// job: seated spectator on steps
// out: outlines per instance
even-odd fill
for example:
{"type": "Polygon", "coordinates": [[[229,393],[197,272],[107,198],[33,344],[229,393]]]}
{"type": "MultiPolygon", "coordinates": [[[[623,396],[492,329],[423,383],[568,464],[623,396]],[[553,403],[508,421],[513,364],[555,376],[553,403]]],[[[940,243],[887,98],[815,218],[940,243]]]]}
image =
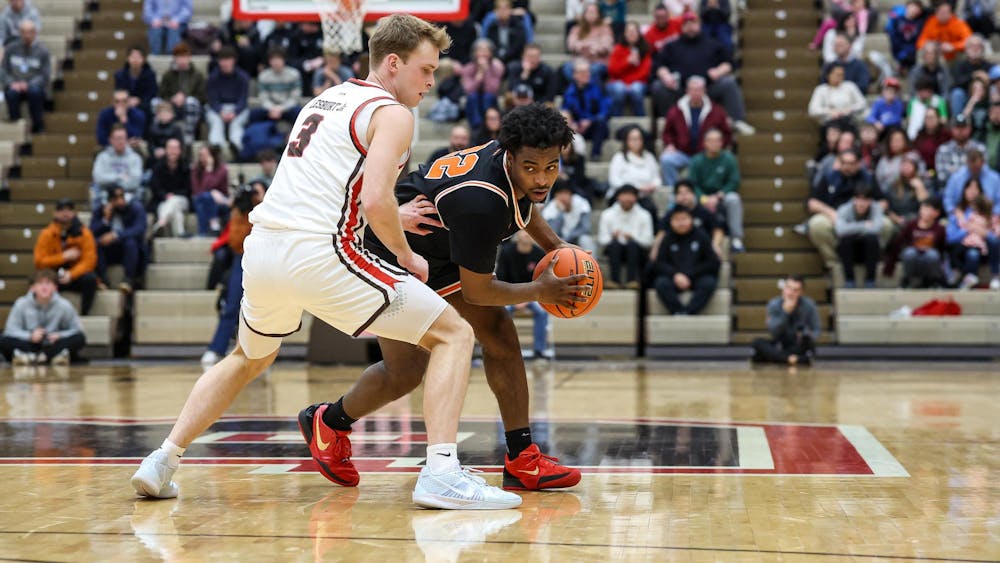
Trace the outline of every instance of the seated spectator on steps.
{"type": "Polygon", "coordinates": [[[918,126],[916,138],[908,134],[913,141],[913,147],[919,153],[927,171],[935,174],[936,158],[937,151],[940,147],[951,139],[951,134],[946,122],[942,121],[941,115],[937,109],[927,111],[922,122],[923,126],[918,126]]]}
{"type": "Polygon", "coordinates": [[[110,285],[107,270],[109,265],[120,264],[124,267],[125,277],[120,287],[122,291],[130,293],[142,271],[143,249],[145,243],[146,215],[141,203],[135,200],[127,201],[123,187],[114,186],[107,190],[107,203],[96,205],[93,210],[90,226],[96,240],[98,257],[97,274],[104,286],[110,285]]]}
{"type": "Polygon", "coordinates": [[[221,146],[228,140],[238,152],[242,147],[243,132],[249,117],[247,106],[249,94],[249,78],[243,70],[236,67],[236,53],[231,47],[223,47],[218,54],[218,69],[209,76],[206,88],[208,95],[208,106],[205,110],[205,117],[209,127],[208,139],[211,144],[221,146]]]}
{"type": "MultiPolygon", "coordinates": [[[[596,182],[589,177],[586,172],[586,166],[587,160],[579,150],[578,145],[582,145],[583,150],[586,150],[585,142],[577,142],[584,140],[578,135],[574,135],[574,141],[562,148],[559,175],[559,179],[568,183],[574,193],[584,197],[588,202],[605,194],[606,186],[603,182],[596,182]]],[[[571,120],[567,120],[572,128],[571,120]]]]}
{"type": "Polygon", "coordinates": [[[732,36],[733,32],[731,22],[732,9],[729,0],[701,0],[699,14],[702,21],[702,26],[706,35],[718,41],[724,45],[726,49],[732,51],[733,47],[733,40],[732,36]]]}
{"type": "Polygon", "coordinates": [[[425,164],[430,164],[439,158],[454,152],[469,148],[470,144],[470,133],[468,128],[463,125],[455,125],[451,130],[449,137],[449,144],[434,151],[428,158],[425,164]]]}
{"type": "Polygon", "coordinates": [[[807,203],[807,209],[812,215],[807,224],[807,235],[816,247],[828,268],[832,268],[838,263],[837,244],[835,225],[838,219],[838,208],[849,202],[856,192],[862,187],[869,189],[876,199],[882,199],[881,193],[876,191],[871,174],[861,168],[859,154],[854,150],[844,150],[837,156],[838,168],[824,176],[812,190],[807,203]]]}
{"type": "Polygon", "coordinates": [[[169,225],[172,236],[181,237],[186,236],[185,217],[190,207],[191,187],[191,175],[189,167],[183,156],[181,142],[177,139],[170,139],[166,145],[163,157],[155,162],[149,182],[151,197],[147,208],[155,212],[156,220],[150,233],[150,238],[160,235],[169,225]]]}
{"type": "Polygon", "coordinates": [[[532,40],[533,32],[529,18],[514,14],[510,0],[496,0],[495,5],[494,17],[484,21],[482,28],[482,38],[490,40],[495,49],[495,56],[505,65],[517,60],[521,57],[527,43],[532,40]]]}
{"type": "Polygon", "coordinates": [[[688,170],[688,176],[702,205],[711,213],[724,217],[724,222],[729,230],[731,249],[738,253],[745,251],[743,243],[743,207],[741,198],[738,192],[740,184],[740,174],[736,157],[729,151],[723,149],[723,137],[721,132],[713,129],[707,132],[704,139],[704,151],[699,153],[692,158],[688,170]]]}
{"type": "Polygon", "coordinates": [[[943,192],[943,207],[949,217],[953,214],[963,198],[963,193],[970,179],[976,179],[984,197],[992,202],[997,203],[1000,195],[1000,175],[985,164],[983,152],[976,148],[972,148],[965,152],[965,164],[959,168],[950,176],[943,192]]]}
{"type": "Polygon", "coordinates": [[[534,101],[547,104],[553,103],[558,88],[559,78],[555,71],[546,63],[542,59],[542,50],[539,45],[532,43],[525,46],[520,60],[508,64],[507,71],[508,90],[514,92],[519,85],[526,84],[532,89],[534,101]]]}
{"type": "Polygon", "coordinates": [[[121,187],[127,195],[128,199],[142,201],[142,191],[141,184],[143,172],[143,166],[142,157],[129,146],[125,127],[120,124],[114,124],[111,129],[109,146],[99,153],[93,164],[92,175],[91,203],[96,206],[104,195],[102,192],[113,186],[121,187]]]}
{"type": "MultiPolygon", "coordinates": [[[[910,139],[916,141],[924,129],[930,133],[940,135],[940,129],[948,133],[947,121],[948,111],[945,99],[934,92],[933,80],[924,77],[916,85],[915,95],[908,101],[906,111],[907,133],[910,139]],[[934,113],[933,118],[927,115],[934,113]]],[[[933,162],[928,167],[933,169],[933,162]]]]}
{"type": "Polygon", "coordinates": [[[270,187],[276,172],[279,161],[279,156],[274,150],[266,149],[258,153],[257,160],[261,167],[261,174],[249,179],[250,184],[260,183],[265,189],[270,187]]]}
{"type": "MultiPolygon", "coordinates": [[[[533,279],[534,268],[545,254],[533,241],[526,231],[522,230],[514,234],[511,241],[506,242],[501,248],[497,264],[496,275],[499,280],[509,283],[530,283],[533,279]]],[[[512,314],[518,311],[529,311],[533,318],[533,337],[532,341],[533,355],[534,359],[546,359],[552,356],[548,343],[548,331],[549,315],[536,300],[505,307],[512,314]]]]}
{"type": "Polygon", "coordinates": [[[98,115],[96,133],[97,144],[106,148],[109,144],[109,138],[113,127],[117,125],[125,129],[127,143],[137,150],[141,146],[146,127],[146,116],[140,109],[128,106],[128,90],[114,90],[113,95],[113,102],[111,106],[103,109],[98,115]]]}
{"type": "Polygon", "coordinates": [[[81,313],[87,316],[93,304],[97,287],[97,278],[94,272],[97,264],[96,242],[89,228],[82,224],[77,216],[73,199],[62,198],[56,204],[52,223],[41,232],[34,248],[34,267],[39,270],[46,269],[57,270],[57,281],[60,291],[76,291],[81,293],[81,313]]]}
{"type": "Polygon", "coordinates": [[[626,288],[635,289],[639,287],[639,277],[644,255],[653,241],[653,220],[648,211],[637,205],[638,191],[634,186],[626,184],[617,190],[614,204],[603,211],[599,221],[598,244],[605,248],[605,253],[610,259],[610,275],[605,277],[605,288],[621,288],[623,281],[626,288]],[[623,261],[626,269],[626,277],[622,278],[623,261]]]}
{"type": "Polygon", "coordinates": [[[222,159],[221,150],[216,146],[203,146],[198,149],[194,165],[191,170],[191,184],[192,202],[198,219],[198,235],[203,237],[220,233],[222,226],[222,219],[229,214],[229,191],[228,170],[225,163],[222,159]]]}
{"type": "Polygon", "coordinates": [[[851,82],[844,80],[844,69],[835,63],[830,69],[827,75],[827,83],[818,85],[814,90],[808,105],[808,114],[822,125],[827,126],[832,123],[836,123],[842,128],[850,127],[856,118],[863,114],[867,107],[867,103],[861,91],[851,82]]]}
{"type": "MultiPolygon", "coordinates": [[[[689,180],[685,179],[679,181],[675,189],[675,196],[674,207],[683,207],[691,211],[694,228],[701,230],[712,240],[712,248],[721,259],[722,253],[722,243],[725,236],[723,225],[718,222],[716,217],[698,202],[693,185],[689,180]]],[[[650,251],[649,260],[653,261],[658,253],[660,244],[669,230],[669,220],[672,209],[666,212],[656,225],[656,235],[650,251]]]]}
{"type": "Polygon", "coordinates": [[[662,137],[664,149],[660,157],[660,162],[664,183],[669,186],[676,185],[681,170],[689,165],[691,157],[704,150],[704,138],[709,130],[716,129],[722,133],[724,147],[731,146],[731,131],[728,124],[728,116],[723,108],[713,103],[706,94],[704,78],[692,75],[687,84],[687,92],[667,114],[662,137]]]}
{"type": "Polygon", "coordinates": [[[945,60],[949,62],[964,52],[967,39],[972,35],[972,31],[964,21],[954,15],[952,5],[946,0],[938,0],[934,5],[934,14],[927,19],[916,44],[918,49],[923,47],[927,42],[939,42],[945,60]]]}
{"type": "Polygon", "coordinates": [[[51,56],[47,48],[36,41],[37,35],[37,25],[30,19],[24,19],[19,23],[20,39],[7,44],[3,51],[3,57],[0,63],[0,72],[10,122],[21,119],[21,103],[27,102],[32,122],[31,129],[32,133],[41,133],[44,129],[44,105],[50,77],[51,56]]]}
{"type": "Polygon", "coordinates": [[[663,186],[660,168],[654,155],[646,149],[644,132],[639,126],[631,126],[625,132],[621,151],[615,153],[611,160],[608,171],[608,196],[614,195],[617,189],[623,185],[628,184],[635,186],[640,194],[639,204],[654,216],[658,216],[657,204],[665,204],[669,198],[669,189],[663,186]]]}
{"type": "Polygon", "coordinates": [[[889,278],[894,274],[896,263],[902,261],[903,269],[901,288],[941,288],[946,282],[943,267],[943,260],[945,256],[946,230],[940,222],[943,212],[940,201],[934,197],[921,201],[917,217],[906,222],[885,256],[883,274],[889,278]]]}
{"type": "Polygon", "coordinates": [[[941,58],[940,45],[936,42],[929,42],[920,49],[918,65],[911,72],[909,76],[909,92],[911,96],[915,93],[921,83],[929,85],[932,89],[934,94],[940,96],[946,100],[951,87],[951,76],[947,67],[947,63],[941,58]]]}
{"type": "Polygon", "coordinates": [[[501,123],[502,115],[499,109],[495,107],[489,107],[484,111],[482,125],[478,128],[473,130],[471,145],[476,146],[487,143],[498,138],[501,123]]]}
{"type": "Polygon", "coordinates": [[[927,16],[921,0],[907,0],[903,14],[890,17],[886,25],[886,30],[890,43],[890,47],[893,57],[904,72],[913,67],[916,61],[917,49],[917,42],[927,16]]]}
{"type": "Polygon", "coordinates": [[[578,59],[573,63],[573,80],[563,98],[563,108],[569,111],[576,125],[576,131],[582,135],[591,142],[591,159],[596,161],[600,158],[602,146],[609,134],[607,121],[610,113],[611,100],[602,89],[599,81],[592,81],[590,64],[586,60],[578,59]]]}
{"type": "Polygon", "coordinates": [[[281,121],[294,122],[300,110],[299,98],[302,90],[302,77],[298,70],[286,65],[286,52],[280,48],[272,48],[267,55],[268,66],[260,72],[257,79],[258,101],[260,107],[251,109],[249,115],[249,123],[268,121],[274,122],[281,121]]]}
{"type": "Polygon", "coordinates": [[[202,71],[193,66],[191,60],[191,50],[185,43],[180,43],[173,50],[173,59],[169,68],[161,77],[158,97],[160,101],[166,101],[171,104],[177,117],[184,124],[185,144],[193,142],[201,118],[203,105],[206,99],[206,78],[202,71]]]}
{"type": "Polygon", "coordinates": [[[988,74],[992,65],[985,57],[985,42],[982,36],[975,34],[967,39],[965,56],[955,61],[951,70],[952,81],[949,96],[949,105],[952,116],[962,113],[968,100],[968,91],[975,75],[984,75],[988,80],[988,74]]]}
{"type": "Polygon", "coordinates": [[[569,184],[561,179],[557,179],[550,193],[550,200],[542,210],[542,216],[556,234],[563,240],[569,243],[591,251],[595,250],[593,239],[590,234],[591,226],[591,204],[582,196],[574,193],[569,184]]]}
{"type": "Polygon", "coordinates": [[[154,54],[169,54],[180,41],[192,16],[192,0],[144,0],[143,13],[143,20],[147,26],[150,52],[154,54]]]}
{"type": "Polygon", "coordinates": [[[835,19],[833,27],[828,28],[823,35],[822,46],[822,58],[825,63],[835,62],[840,54],[835,47],[837,40],[841,38],[848,43],[851,56],[860,59],[863,53],[865,34],[860,32],[856,15],[849,11],[838,15],[835,19]]]}
{"type": "Polygon", "coordinates": [[[153,163],[164,156],[165,147],[168,140],[173,139],[180,141],[183,147],[185,136],[182,124],[176,117],[174,106],[168,102],[162,101],[157,105],[155,117],[150,125],[146,136],[149,153],[149,164],[153,163]]]}
{"type": "Polygon", "coordinates": [[[1000,290],[1000,238],[991,228],[992,202],[984,196],[983,187],[976,178],[970,178],[963,188],[961,201],[950,215],[946,233],[946,241],[950,249],[953,274],[964,274],[959,283],[959,289],[970,289],[980,284],[978,274],[981,262],[988,261],[991,276],[990,289],[1000,290]]]}
{"type": "MultiPolygon", "coordinates": [[[[668,9],[661,3],[657,3],[653,8],[653,15],[652,24],[648,27],[644,33],[644,37],[655,53],[660,51],[668,42],[678,36],[681,31],[681,22],[680,18],[672,18],[668,9]]],[[[712,36],[706,29],[707,35],[712,36]]]]}
{"type": "MultiPolygon", "coordinates": [[[[996,30],[994,19],[996,8],[996,2],[991,0],[968,0],[964,4],[963,18],[972,31],[982,37],[990,38],[996,30]]],[[[971,36],[966,43],[966,53],[968,53],[971,36]]]]}
{"type": "Polygon", "coordinates": [[[919,173],[922,162],[916,153],[909,153],[903,156],[899,169],[899,174],[894,182],[883,190],[889,205],[886,210],[887,219],[891,222],[896,230],[900,229],[909,221],[917,217],[920,204],[932,195],[919,173]]]}
{"type": "Polygon", "coordinates": [[[484,112],[488,107],[498,107],[498,95],[505,69],[504,64],[493,53],[494,49],[490,40],[482,39],[474,42],[472,59],[460,71],[462,83],[466,98],[465,112],[470,128],[478,128],[483,124],[484,112]]]}
{"type": "Polygon", "coordinates": [[[720,262],[711,245],[711,240],[702,230],[694,228],[691,211],[684,207],[678,206],[673,209],[668,218],[669,228],[649,268],[653,286],[659,299],[672,315],[694,315],[700,313],[711,299],[717,287],[720,262]],[[691,290],[692,296],[686,305],[681,302],[680,293],[691,290]]]}
{"type": "Polygon", "coordinates": [[[871,81],[871,76],[867,64],[853,52],[851,40],[844,33],[837,33],[833,43],[833,50],[834,58],[821,67],[821,82],[826,83],[831,69],[835,66],[841,66],[844,71],[844,80],[855,84],[862,94],[866,93],[871,81]]]}
{"type": "Polygon", "coordinates": [[[16,41],[20,38],[20,25],[22,21],[31,21],[35,26],[36,31],[41,29],[41,21],[38,9],[29,4],[27,0],[9,0],[8,6],[6,6],[0,14],[0,47],[4,47],[16,41]]]}
{"type": "Polygon", "coordinates": [[[815,345],[820,335],[821,327],[817,306],[811,298],[803,295],[804,279],[797,275],[789,275],[783,280],[782,295],[774,298],[768,302],[766,319],[769,337],[753,340],[754,362],[766,362],[793,365],[811,363],[815,353],[815,345]]]}
{"type": "Polygon", "coordinates": [[[608,79],[607,88],[612,100],[612,116],[624,116],[624,109],[627,102],[633,116],[645,116],[645,95],[651,67],[652,50],[640,33],[638,23],[631,22],[626,25],[622,39],[616,44],[610,55],[608,66],[608,79]]]}
{"type": "Polygon", "coordinates": [[[873,204],[872,187],[863,185],[856,188],[853,199],[837,207],[837,216],[834,228],[838,241],[837,251],[844,271],[846,287],[850,289],[857,287],[854,270],[856,264],[864,264],[865,268],[864,286],[872,289],[875,285],[876,268],[880,257],[880,246],[879,237],[885,219],[882,207],[877,204],[873,204]]]}
{"type": "MultiPolygon", "coordinates": [[[[832,148],[819,161],[815,166],[813,173],[810,179],[810,189],[815,189],[824,178],[839,167],[838,160],[840,153],[846,150],[858,150],[858,135],[852,130],[848,129],[840,132],[835,136],[832,148]]],[[[840,130],[838,126],[827,127],[828,135],[831,129],[835,132],[840,130]]]]}
{"type": "Polygon", "coordinates": [[[158,93],[157,78],[153,70],[147,61],[145,50],[138,46],[132,46],[128,51],[126,61],[122,68],[115,73],[115,91],[123,90],[128,92],[128,107],[141,110],[144,114],[148,123],[152,114],[151,102],[158,93]]]}
{"type": "Polygon", "coordinates": [[[566,40],[567,52],[575,58],[565,63],[562,68],[563,75],[568,80],[574,80],[578,61],[583,60],[587,62],[590,72],[588,79],[592,78],[597,83],[603,82],[607,69],[608,58],[614,46],[614,34],[610,24],[601,18],[599,6],[595,3],[588,3],[584,6],[583,13],[570,31],[566,40]]]}
{"type": "Polygon", "coordinates": [[[866,121],[874,126],[880,134],[889,129],[903,126],[905,107],[903,101],[899,96],[900,86],[898,79],[894,77],[890,77],[884,80],[880,96],[874,103],[866,121]]]}
{"type": "MultiPolygon", "coordinates": [[[[912,149],[908,138],[903,130],[894,127],[885,131],[879,157],[874,168],[875,179],[879,188],[885,193],[898,182],[904,160],[909,160],[917,166],[917,176],[923,176],[926,172],[923,162],[919,154],[912,149]]],[[[917,209],[914,205],[913,212],[917,209]]]]}
{"type": "Polygon", "coordinates": [[[87,343],[79,317],[70,302],[58,295],[56,273],[49,269],[42,269],[33,274],[29,293],[16,300],[7,317],[5,328],[0,339],[0,353],[16,366],[21,365],[46,364],[51,361],[53,365],[68,365],[72,356],[87,343]]]}
{"type": "Polygon", "coordinates": [[[970,121],[962,113],[953,118],[951,129],[952,139],[939,147],[935,156],[935,169],[938,186],[946,186],[950,177],[966,165],[966,159],[971,150],[976,150],[981,158],[985,151],[985,146],[971,137],[972,130],[970,121]]]}
{"type": "Polygon", "coordinates": [[[324,49],[324,62],[323,66],[315,70],[312,76],[312,92],[314,96],[318,96],[328,88],[338,85],[354,77],[354,74],[351,68],[343,63],[342,56],[339,51],[331,49],[324,49]]]}

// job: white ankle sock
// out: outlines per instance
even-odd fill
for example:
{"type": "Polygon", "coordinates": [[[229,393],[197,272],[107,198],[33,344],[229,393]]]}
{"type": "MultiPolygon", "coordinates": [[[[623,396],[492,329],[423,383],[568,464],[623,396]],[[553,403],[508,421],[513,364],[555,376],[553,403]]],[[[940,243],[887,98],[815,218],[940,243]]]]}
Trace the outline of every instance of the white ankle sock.
{"type": "Polygon", "coordinates": [[[179,466],[180,460],[183,454],[186,449],[176,445],[168,439],[165,439],[160,448],[168,454],[167,462],[168,466],[175,468],[179,466]]]}
{"type": "Polygon", "coordinates": [[[442,443],[427,446],[427,465],[431,472],[438,475],[459,470],[460,466],[457,455],[457,443],[442,443]]]}

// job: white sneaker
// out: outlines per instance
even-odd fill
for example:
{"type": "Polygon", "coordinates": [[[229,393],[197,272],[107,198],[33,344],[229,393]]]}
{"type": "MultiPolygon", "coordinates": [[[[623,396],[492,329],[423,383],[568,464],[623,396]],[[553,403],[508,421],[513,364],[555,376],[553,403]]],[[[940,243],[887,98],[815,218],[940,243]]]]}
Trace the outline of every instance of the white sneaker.
{"type": "Polygon", "coordinates": [[[979,279],[977,275],[969,273],[965,275],[962,279],[959,289],[964,290],[968,290],[978,285],[979,279]]]}
{"type": "Polygon", "coordinates": [[[989,287],[992,290],[996,291],[1000,290],[1000,277],[993,277],[990,282],[989,287]]]}
{"type": "Polygon", "coordinates": [[[68,366],[70,363],[70,353],[68,349],[63,349],[52,358],[51,364],[54,366],[68,366]]]}
{"type": "Polygon", "coordinates": [[[488,538],[497,534],[507,527],[521,520],[522,514],[517,510],[497,510],[493,511],[413,511],[411,521],[415,542],[424,554],[426,561],[459,561],[463,552],[484,544],[488,538]]]}
{"type": "Polygon", "coordinates": [[[142,462],[139,468],[133,475],[131,479],[132,486],[139,495],[152,498],[176,498],[180,487],[170,479],[177,468],[170,468],[167,462],[167,452],[161,449],[157,449],[147,456],[142,462]]]}
{"type": "Polygon", "coordinates": [[[220,356],[211,350],[207,350],[201,357],[200,362],[203,368],[207,369],[213,366],[221,360],[220,356]]]}
{"type": "Polygon", "coordinates": [[[464,467],[445,474],[435,475],[425,466],[421,471],[411,498],[416,505],[429,508],[469,510],[492,510],[516,508],[522,504],[521,497],[490,485],[482,478],[473,474],[479,471],[464,467]]]}
{"type": "Polygon", "coordinates": [[[48,363],[48,359],[47,355],[43,352],[41,352],[34,356],[34,363],[37,365],[44,365],[48,363]]]}
{"type": "Polygon", "coordinates": [[[35,364],[35,354],[16,349],[13,351],[12,366],[25,366],[35,364]]]}
{"type": "Polygon", "coordinates": [[[756,129],[752,126],[743,120],[739,120],[734,123],[734,127],[739,135],[747,136],[756,134],[756,129]]]}

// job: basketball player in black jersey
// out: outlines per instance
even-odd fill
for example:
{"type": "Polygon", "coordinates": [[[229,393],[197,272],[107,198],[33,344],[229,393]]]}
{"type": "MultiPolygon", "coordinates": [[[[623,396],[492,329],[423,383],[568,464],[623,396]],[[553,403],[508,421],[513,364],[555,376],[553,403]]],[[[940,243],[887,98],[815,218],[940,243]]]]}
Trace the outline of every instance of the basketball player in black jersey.
{"type": "MultiPolygon", "coordinates": [[[[498,280],[493,274],[500,244],[522,228],[547,252],[571,245],[561,240],[534,210],[534,204],[543,203],[558,175],[560,150],[571,142],[573,133],[559,112],[539,104],[517,107],[504,117],[498,140],[444,156],[399,181],[396,192],[409,245],[429,263],[428,285],[447,299],[472,326],[481,345],[487,381],[496,396],[506,432],[507,451],[502,487],[513,491],[572,487],[580,481],[580,470],[559,465],[556,458],[544,455],[532,440],[529,425],[529,395],[524,364],[515,325],[503,306],[532,301],[569,304],[586,300],[577,294],[587,276],[556,277],[551,266],[532,283],[510,284],[498,280]]],[[[368,368],[351,391],[324,411],[323,422],[337,430],[350,431],[351,412],[369,413],[414,389],[421,382],[427,361],[427,351],[406,343],[379,338],[384,360],[368,368]],[[361,401],[361,397],[380,397],[379,403],[361,401]]],[[[369,230],[365,235],[365,251],[395,265],[394,257],[369,230]]]]}

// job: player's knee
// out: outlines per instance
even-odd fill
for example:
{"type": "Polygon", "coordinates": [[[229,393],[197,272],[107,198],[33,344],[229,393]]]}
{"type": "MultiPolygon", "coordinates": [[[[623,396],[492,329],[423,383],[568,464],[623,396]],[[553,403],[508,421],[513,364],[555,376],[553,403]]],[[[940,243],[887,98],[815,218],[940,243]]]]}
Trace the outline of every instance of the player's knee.
{"type": "Polygon", "coordinates": [[[453,308],[448,307],[430,327],[421,342],[422,346],[430,350],[442,343],[465,346],[471,349],[474,344],[475,337],[472,327],[453,308]]]}
{"type": "Polygon", "coordinates": [[[238,345],[230,355],[238,364],[238,373],[247,382],[255,378],[273,364],[278,352],[277,350],[261,358],[249,358],[241,347],[238,345]]]}
{"type": "Polygon", "coordinates": [[[494,357],[509,355],[520,357],[520,347],[515,325],[512,318],[499,307],[478,326],[476,335],[483,349],[484,353],[494,357]]]}

